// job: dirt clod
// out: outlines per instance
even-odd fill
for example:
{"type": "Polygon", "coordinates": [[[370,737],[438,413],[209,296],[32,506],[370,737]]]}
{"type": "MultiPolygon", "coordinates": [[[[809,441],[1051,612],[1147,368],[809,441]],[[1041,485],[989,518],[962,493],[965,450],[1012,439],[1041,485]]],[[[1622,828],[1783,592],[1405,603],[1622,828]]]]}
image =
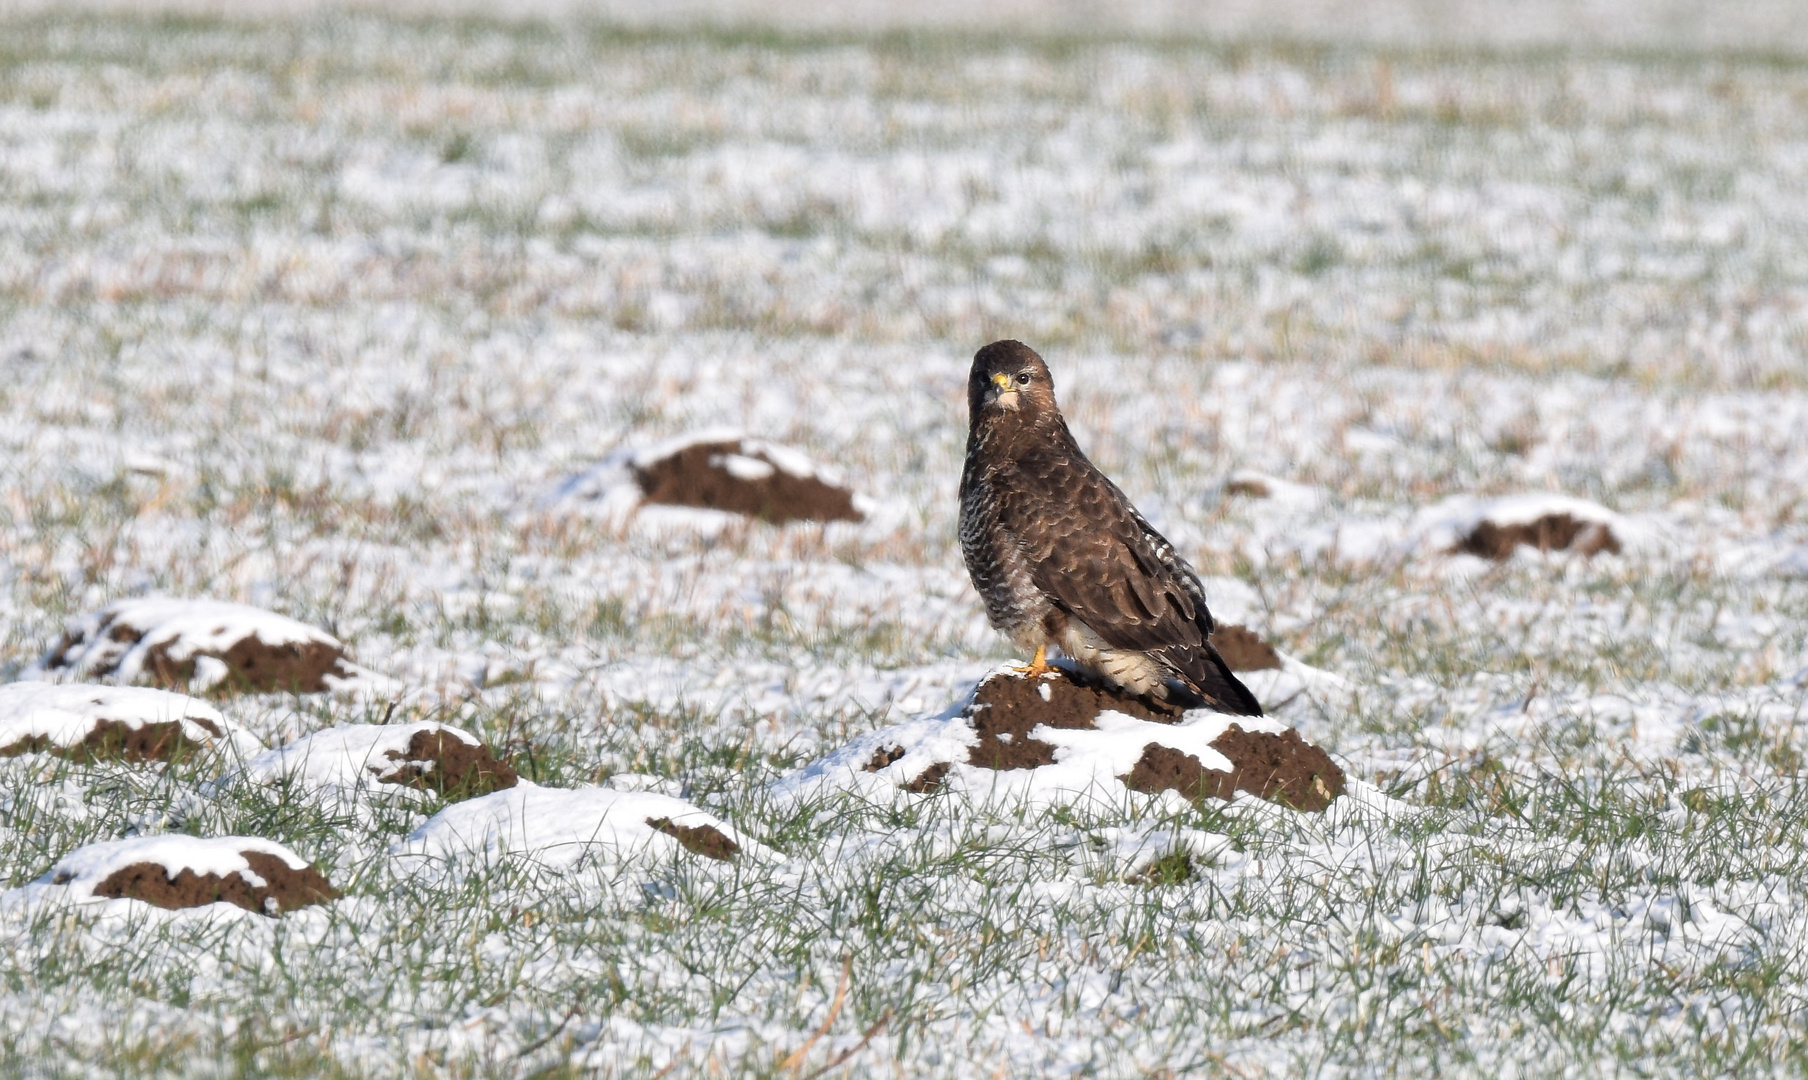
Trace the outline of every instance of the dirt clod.
{"type": "MultiPolygon", "coordinates": [[[[124,722],[102,718],[95,721],[88,734],[80,742],[60,747],[44,736],[30,736],[0,748],[0,757],[9,757],[31,752],[44,752],[82,763],[117,760],[133,763],[180,760],[206,749],[206,744],[192,740],[184,734],[182,724],[177,721],[145,723],[135,727],[124,722]]],[[[216,737],[223,734],[215,724],[203,718],[190,718],[190,722],[202,727],[216,737]]]]}
{"type": "Polygon", "coordinates": [[[1521,544],[1540,551],[1569,550],[1585,556],[1592,556],[1602,551],[1617,554],[1623,549],[1620,540],[1606,523],[1578,519],[1567,513],[1546,514],[1529,523],[1499,524],[1485,519],[1458,543],[1457,551],[1496,560],[1507,560],[1521,544]]]}
{"type": "Polygon", "coordinates": [[[905,784],[905,789],[915,794],[925,794],[938,790],[951,767],[948,763],[936,763],[905,784]]]}
{"type": "Polygon", "coordinates": [[[645,821],[650,827],[674,838],[687,850],[709,858],[725,861],[733,859],[740,851],[739,845],[712,825],[683,826],[676,824],[668,818],[650,818],[645,821]]]}
{"type": "Polygon", "coordinates": [[[1124,781],[1129,788],[1149,794],[1172,789],[1197,802],[1208,797],[1229,800],[1239,789],[1304,811],[1322,811],[1344,788],[1344,774],[1323,750],[1305,743],[1296,730],[1279,734],[1246,731],[1235,722],[1210,745],[1234,763],[1231,773],[1206,768],[1197,757],[1170,747],[1151,743],[1124,781]]]}
{"type": "Polygon", "coordinates": [[[488,746],[471,744],[443,730],[424,730],[415,732],[404,752],[386,751],[388,757],[399,762],[395,769],[378,777],[380,782],[431,790],[449,799],[470,798],[517,786],[518,774],[506,761],[497,759],[488,746]]]}
{"type": "Polygon", "coordinates": [[[1242,625],[1222,624],[1215,627],[1209,639],[1233,672],[1242,672],[1280,669],[1282,665],[1280,657],[1274,647],[1242,625]]]}
{"type": "MultiPolygon", "coordinates": [[[[777,524],[795,520],[824,521],[863,521],[863,516],[853,504],[853,492],[811,476],[800,476],[788,471],[758,447],[741,440],[694,443],[658,460],[632,466],[633,477],[648,502],[671,505],[701,507],[738,513],[777,524]],[[732,459],[746,459],[764,466],[765,475],[738,474],[729,467],[732,459]]],[[[763,471],[757,465],[750,473],[763,471]]]]}
{"type": "Polygon", "coordinates": [[[95,896],[138,899],[168,909],[199,907],[222,901],[269,916],[334,899],[341,895],[314,866],[292,869],[283,858],[264,852],[246,851],[240,853],[264,884],[254,885],[240,874],[197,874],[187,867],[171,876],[160,862],[137,862],[113,872],[93,889],[95,896]]]}
{"type": "Polygon", "coordinates": [[[1038,767],[1054,763],[1054,746],[1028,736],[1038,724],[1056,728],[1084,729],[1094,727],[1094,720],[1101,711],[1113,710],[1146,720],[1169,723],[1179,721],[1182,713],[1146,698],[1131,696],[1107,684],[1064,670],[1057,670],[1034,680],[1010,674],[993,674],[981,683],[966,713],[980,739],[967,755],[970,764],[1003,771],[1038,767]]]}
{"type": "MultiPolygon", "coordinates": [[[[919,794],[926,794],[938,789],[951,767],[946,763],[935,763],[904,784],[906,790],[919,794]]],[[[903,746],[878,747],[863,768],[868,772],[877,772],[902,759],[907,753],[903,746]]]]}
{"type": "Polygon", "coordinates": [[[902,746],[878,747],[864,768],[865,772],[878,772],[904,757],[906,752],[902,746]]]}

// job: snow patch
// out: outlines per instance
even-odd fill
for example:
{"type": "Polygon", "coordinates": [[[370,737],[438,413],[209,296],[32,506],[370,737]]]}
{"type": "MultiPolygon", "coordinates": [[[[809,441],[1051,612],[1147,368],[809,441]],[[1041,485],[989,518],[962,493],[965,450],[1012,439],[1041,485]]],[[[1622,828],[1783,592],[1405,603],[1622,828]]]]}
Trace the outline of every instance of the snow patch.
{"type": "Polygon", "coordinates": [[[723,454],[710,457],[711,464],[722,468],[737,479],[749,481],[758,481],[768,479],[777,473],[775,466],[765,461],[740,454],[723,454]]]}
{"type": "Polygon", "coordinates": [[[1599,504],[1570,496],[1551,493],[1526,493],[1510,496],[1486,498],[1469,495],[1453,496],[1419,512],[1410,526],[1410,533],[1421,548],[1447,552],[1456,550],[1486,522],[1500,528],[1535,525],[1543,520],[1566,517],[1585,524],[1606,527],[1622,544],[1635,539],[1647,539],[1647,531],[1633,526],[1626,518],[1599,504]]]}
{"type": "Polygon", "coordinates": [[[651,792],[631,792],[599,787],[547,788],[523,781],[517,787],[447,807],[414,831],[394,848],[397,857],[453,866],[474,861],[484,864],[509,856],[524,857],[547,868],[568,868],[588,856],[619,862],[643,858],[660,859],[674,857],[683,848],[678,839],[648,823],[663,820],[681,828],[713,828],[744,851],[764,850],[720,819],[679,798],[651,792]]]}
{"type": "Polygon", "coordinates": [[[1329,559],[1351,566],[1393,565],[1418,557],[1441,558],[1440,569],[1467,577],[1492,565],[1465,550],[1480,530],[1537,529],[1541,523],[1568,520],[1584,528],[1573,540],[1552,534],[1580,553],[1610,552],[1647,553],[1663,547],[1664,529],[1650,516],[1629,517],[1590,501],[1560,494],[1527,493],[1500,497],[1457,495],[1410,513],[1397,511],[1380,517],[1348,516],[1334,521],[1313,523],[1296,513],[1284,514],[1263,533],[1259,550],[1249,552],[1259,560],[1288,551],[1307,559],[1329,559]]]}
{"type": "Polygon", "coordinates": [[[1222,494],[1270,501],[1277,506],[1301,509],[1314,509],[1325,503],[1326,497],[1322,489],[1285,480],[1275,476],[1253,470],[1242,469],[1231,472],[1225,479],[1221,488],[1222,494]]]}
{"type": "MultiPolygon", "coordinates": [[[[411,792],[415,789],[381,781],[382,777],[402,767],[416,733],[442,733],[474,747],[483,745],[478,738],[456,727],[427,721],[392,725],[341,725],[316,732],[285,746],[270,750],[249,760],[234,779],[263,784],[296,784],[319,794],[348,794],[361,791],[411,792]]],[[[419,765],[431,768],[431,761],[419,765]]]]}

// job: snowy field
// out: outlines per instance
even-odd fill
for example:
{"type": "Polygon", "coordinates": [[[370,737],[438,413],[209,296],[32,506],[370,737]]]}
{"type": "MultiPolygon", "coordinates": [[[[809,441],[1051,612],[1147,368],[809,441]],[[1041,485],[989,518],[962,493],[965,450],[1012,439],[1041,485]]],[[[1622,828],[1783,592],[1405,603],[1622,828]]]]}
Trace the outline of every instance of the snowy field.
{"type": "Polygon", "coordinates": [[[1808,1065],[1807,519],[1808,467],[1808,63],[1752,54],[1372,50],[1169,40],[637,31],[366,17],[259,23],[26,15],[0,26],[0,677],[34,674],[67,625],[119,598],[167,595],[257,604],[335,634],[371,677],[337,694],[212,696],[207,703],[271,749],[342,723],[445,721],[504,749],[526,780],[512,811],[573,832],[622,806],[693,806],[741,840],[733,862],[700,860],[657,833],[577,852],[517,837],[460,846],[428,791],[251,783],[225,752],[167,766],[0,757],[0,1069],[9,1075],[1266,1076],[1800,1074],[1808,1065]],[[800,781],[806,765],[881,727],[939,713],[1008,656],[967,583],[953,527],[969,357],[1004,335],[1042,350],[1080,443],[1206,574],[1213,605],[1323,675],[1264,683],[1274,715],[1335,754],[1360,792],[1325,814],[1043,787],[888,796],[800,781]],[[696,512],[624,513],[574,479],[620,450],[724,426],[802,450],[870,499],[864,524],[770,526],[696,512]],[[83,844],[174,833],[260,838],[321,868],[344,897],[282,916],[58,900],[49,872],[83,844]],[[1621,551],[1484,559],[1450,550],[1488,498],[1563,494],[1613,526],[1621,551]]]}

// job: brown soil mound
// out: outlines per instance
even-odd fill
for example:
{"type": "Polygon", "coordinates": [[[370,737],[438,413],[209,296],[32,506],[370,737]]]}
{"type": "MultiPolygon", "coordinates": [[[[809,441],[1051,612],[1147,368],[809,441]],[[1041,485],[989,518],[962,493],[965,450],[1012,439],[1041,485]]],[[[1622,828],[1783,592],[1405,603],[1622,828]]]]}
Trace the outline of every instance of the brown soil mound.
{"type": "MultiPolygon", "coordinates": [[[[176,721],[147,723],[134,727],[118,720],[99,719],[79,743],[59,747],[43,736],[31,736],[0,748],[0,758],[35,752],[44,752],[85,763],[107,760],[121,760],[133,763],[184,759],[206,748],[206,743],[193,741],[183,733],[182,725],[176,721]]],[[[191,722],[203,727],[216,737],[223,734],[213,722],[201,718],[191,718],[191,722]]]]}
{"type": "Polygon", "coordinates": [[[1620,540],[1605,523],[1579,520],[1568,514],[1558,513],[1543,516],[1530,523],[1501,525],[1485,519],[1458,544],[1458,551],[1495,560],[1509,559],[1518,546],[1525,545],[1541,551],[1570,550],[1589,557],[1602,551],[1618,554],[1622,549],[1620,540]]]}
{"type": "MultiPolygon", "coordinates": [[[[1150,743],[1130,773],[1120,778],[1132,789],[1150,794],[1173,789],[1196,801],[1209,797],[1229,800],[1239,790],[1301,810],[1321,811],[1344,790],[1344,774],[1324,751],[1305,742],[1296,730],[1278,734],[1248,731],[1234,722],[1210,744],[1234,764],[1230,773],[1208,769],[1192,754],[1150,743]]],[[[1137,698],[1062,669],[1034,679],[1011,672],[996,672],[981,682],[965,715],[979,737],[968,753],[967,764],[1003,771],[1036,768],[1054,763],[1054,746],[1028,736],[1039,725],[1067,729],[1092,729],[1100,712],[1111,710],[1162,724],[1177,722],[1181,715],[1145,698],[1137,698]]],[[[922,794],[939,788],[951,765],[938,762],[903,785],[908,790],[922,794]]],[[[867,771],[878,772],[904,757],[903,747],[879,747],[865,765],[867,771]]]]}
{"type": "Polygon", "coordinates": [[[966,713],[980,739],[969,751],[969,764],[1000,770],[1036,768],[1054,762],[1054,746],[1029,737],[1029,732],[1039,725],[1075,729],[1092,728],[1099,712],[1113,710],[1147,720],[1170,723],[1180,720],[1181,712],[1146,698],[1131,696],[1100,681],[1060,669],[1036,679],[998,672],[981,682],[966,713]]]}
{"type": "Polygon", "coordinates": [[[114,898],[132,898],[170,909],[199,907],[224,901],[267,916],[334,899],[341,895],[316,868],[291,869],[282,858],[263,852],[247,851],[240,853],[266,884],[256,887],[239,874],[197,874],[186,867],[172,877],[161,863],[148,862],[136,863],[114,872],[96,886],[93,895],[114,898]]]}
{"type": "Polygon", "coordinates": [[[676,839],[684,848],[694,853],[722,861],[732,860],[740,851],[739,846],[719,830],[709,825],[687,826],[677,825],[668,818],[649,818],[646,822],[649,826],[676,839]]]}
{"type": "MultiPolygon", "coordinates": [[[[198,653],[215,656],[227,665],[230,675],[216,691],[229,691],[314,693],[329,690],[323,676],[349,677],[351,673],[343,664],[345,656],[341,649],[321,642],[291,643],[271,646],[253,635],[240,640],[221,653],[198,653]]],[[[168,688],[185,688],[194,676],[194,658],[178,662],[170,659],[165,648],[160,646],[150,650],[146,657],[146,668],[155,684],[168,688]]]]}
{"type": "Polygon", "coordinates": [[[443,730],[414,732],[405,752],[388,751],[387,756],[400,762],[395,769],[378,777],[380,782],[432,790],[449,799],[470,798],[517,786],[518,774],[507,762],[496,758],[488,746],[471,744],[443,730]]]}
{"type": "MultiPolygon", "coordinates": [[[[223,650],[201,650],[180,662],[170,655],[175,642],[154,646],[145,655],[144,670],[150,684],[166,689],[187,690],[195,674],[195,660],[204,655],[223,661],[230,673],[225,681],[212,689],[214,693],[283,691],[301,693],[327,692],[324,676],[351,678],[349,659],[340,647],[320,641],[271,645],[251,633],[223,650]]],[[[54,670],[69,667],[86,640],[78,630],[65,633],[47,659],[45,667],[54,670]]],[[[101,627],[99,635],[128,647],[139,642],[149,630],[116,618],[101,627]]]]}
{"type": "Polygon", "coordinates": [[[1210,797],[1229,800],[1238,789],[1305,811],[1322,811],[1344,788],[1344,774],[1323,750],[1305,743],[1296,730],[1280,734],[1246,731],[1234,723],[1210,745],[1232,761],[1232,773],[1206,769],[1197,757],[1172,748],[1151,743],[1130,773],[1122,778],[1128,787],[1148,794],[1172,789],[1195,801],[1210,797]]]}
{"type": "Polygon", "coordinates": [[[1273,647],[1241,624],[1216,625],[1209,639],[1233,672],[1279,669],[1283,666],[1279,655],[1273,647]]]}
{"type": "Polygon", "coordinates": [[[672,505],[701,507],[733,512],[776,523],[798,520],[821,521],[863,521],[863,515],[853,506],[853,492],[812,477],[800,477],[789,473],[757,448],[735,440],[697,443],[648,464],[633,466],[633,476],[648,502],[672,505]],[[726,455],[740,455],[772,465],[771,475],[751,480],[732,474],[720,460],[726,455]]]}

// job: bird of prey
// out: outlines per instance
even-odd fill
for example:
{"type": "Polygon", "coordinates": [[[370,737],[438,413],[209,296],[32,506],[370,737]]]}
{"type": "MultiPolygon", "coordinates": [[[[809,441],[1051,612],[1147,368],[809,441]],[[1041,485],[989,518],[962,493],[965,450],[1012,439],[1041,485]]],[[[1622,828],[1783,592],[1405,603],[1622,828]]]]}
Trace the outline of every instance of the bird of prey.
{"type": "Polygon", "coordinates": [[[984,600],[991,624],[1019,647],[1036,653],[1028,672],[1044,673],[1050,648],[1126,691],[1178,708],[1209,708],[1230,714],[1261,715],[1261,707],[1207,639],[1214,626],[1198,575],[1080,450],[1058,409],[1049,370],[1039,355],[1021,342],[1006,339],[985,346],[975,355],[968,382],[970,425],[961,486],[960,541],[973,584],[984,600]]]}

